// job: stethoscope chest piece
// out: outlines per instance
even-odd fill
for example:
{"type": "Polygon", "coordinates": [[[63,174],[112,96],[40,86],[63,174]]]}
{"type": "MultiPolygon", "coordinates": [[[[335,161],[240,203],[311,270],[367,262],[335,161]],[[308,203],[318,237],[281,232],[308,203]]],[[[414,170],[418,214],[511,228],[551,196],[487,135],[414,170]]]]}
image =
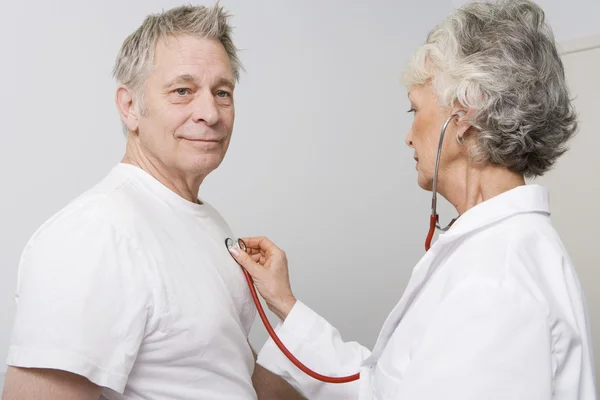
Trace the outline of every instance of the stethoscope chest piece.
{"type": "Polygon", "coordinates": [[[246,250],[247,252],[247,247],[242,239],[237,239],[239,240],[235,241],[231,238],[227,238],[225,241],[226,248],[230,251],[233,247],[239,248],[245,252],[246,250]]]}

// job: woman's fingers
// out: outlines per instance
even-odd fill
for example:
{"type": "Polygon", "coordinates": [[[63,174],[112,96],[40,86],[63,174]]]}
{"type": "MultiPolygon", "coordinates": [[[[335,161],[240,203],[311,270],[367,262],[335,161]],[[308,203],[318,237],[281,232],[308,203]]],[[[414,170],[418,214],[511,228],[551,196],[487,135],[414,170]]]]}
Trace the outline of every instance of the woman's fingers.
{"type": "Polygon", "coordinates": [[[241,249],[236,247],[231,247],[230,252],[236,261],[243,267],[247,270],[250,275],[254,278],[261,276],[261,273],[264,268],[260,265],[255,262],[250,255],[241,249]]]}
{"type": "Polygon", "coordinates": [[[242,238],[246,246],[246,252],[236,247],[231,248],[230,251],[235,260],[251,275],[258,291],[265,300],[270,310],[284,320],[296,301],[291,289],[289,278],[287,260],[285,253],[265,237],[242,238]]]}
{"type": "Polygon", "coordinates": [[[258,254],[254,254],[250,256],[254,262],[264,266],[266,259],[264,256],[265,255],[258,254]]]}
{"type": "Polygon", "coordinates": [[[281,251],[275,244],[265,237],[251,237],[247,238],[242,238],[248,249],[252,249],[252,251],[259,251],[265,255],[268,258],[276,253],[281,251]]]}
{"type": "Polygon", "coordinates": [[[260,254],[264,254],[264,251],[260,250],[262,249],[253,248],[246,246],[247,248],[246,252],[251,255],[260,254]]]}

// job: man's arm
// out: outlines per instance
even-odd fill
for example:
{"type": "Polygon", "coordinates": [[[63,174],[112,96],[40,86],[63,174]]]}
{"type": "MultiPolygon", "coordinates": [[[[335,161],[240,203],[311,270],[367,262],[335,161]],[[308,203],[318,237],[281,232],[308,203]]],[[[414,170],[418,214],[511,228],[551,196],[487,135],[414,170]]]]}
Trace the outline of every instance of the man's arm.
{"type": "MultiPolygon", "coordinates": [[[[288,383],[282,378],[266,369],[258,364],[255,364],[254,372],[252,377],[253,385],[257,394],[258,400],[305,400],[305,398],[301,395],[288,383]]],[[[254,358],[256,363],[257,356],[255,352],[251,347],[254,358]]]]}
{"type": "MultiPolygon", "coordinates": [[[[151,294],[146,282],[144,269],[148,262],[130,238],[116,234],[109,218],[103,219],[101,212],[88,217],[86,213],[72,213],[58,221],[32,242],[22,257],[19,265],[16,310],[6,365],[17,368],[38,368],[33,370],[11,369],[7,378],[8,400],[26,390],[40,390],[40,399],[51,398],[43,390],[58,389],[70,391],[73,384],[83,380],[71,378],[63,379],[66,371],[88,379],[96,385],[122,393],[144,337],[151,294]]],[[[61,392],[54,398],[70,398],[61,392]]],[[[72,390],[78,390],[89,386],[76,385],[72,390]]]]}
{"type": "Polygon", "coordinates": [[[91,382],[86,378],[69,372],[52,369],[24,368],[8,367],[4,388],[2,396],[2,400],[32,400],[36,399],[55,400],[98,400],[102,389],[91,382]]]}

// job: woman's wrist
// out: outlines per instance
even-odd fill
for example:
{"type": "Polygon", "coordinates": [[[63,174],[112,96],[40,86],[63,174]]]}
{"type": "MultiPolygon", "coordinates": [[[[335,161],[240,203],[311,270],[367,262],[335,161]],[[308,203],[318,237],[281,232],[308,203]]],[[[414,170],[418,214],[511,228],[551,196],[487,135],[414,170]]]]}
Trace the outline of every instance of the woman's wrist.
{"type": "Polygon", "coordinates": [[[293,295],[280,300],[275,304],[269,306],[270,310],[278,317],[282,320],[285,320],[293,308],[297,301],[293,295]]]}

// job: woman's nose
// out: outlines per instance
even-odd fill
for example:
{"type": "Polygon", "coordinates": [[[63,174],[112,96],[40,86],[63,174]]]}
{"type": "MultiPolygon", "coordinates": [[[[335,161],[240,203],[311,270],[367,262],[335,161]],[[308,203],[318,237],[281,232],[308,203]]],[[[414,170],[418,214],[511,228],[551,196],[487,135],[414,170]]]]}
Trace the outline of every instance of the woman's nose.
{"type": "Polygon", "coordinates": [[[405,138],[405,141],[406,145],[412,148],[413,147],[412,136],[412,132],[409,131],[409,132],[405,138]]]}

